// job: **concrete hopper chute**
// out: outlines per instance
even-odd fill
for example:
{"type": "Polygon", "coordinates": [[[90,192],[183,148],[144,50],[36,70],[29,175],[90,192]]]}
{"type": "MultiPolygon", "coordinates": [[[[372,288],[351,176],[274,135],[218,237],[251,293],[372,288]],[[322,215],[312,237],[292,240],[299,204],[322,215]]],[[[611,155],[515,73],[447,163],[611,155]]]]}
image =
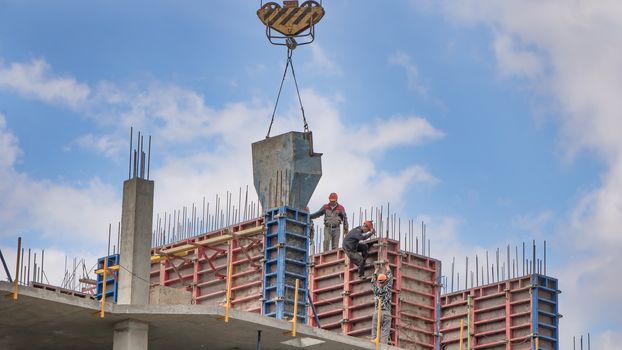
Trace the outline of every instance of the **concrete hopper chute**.
{"type": "Polygon", "coordinates": [[[306,207],[322,175],[321,160],[321,154],[313,151],[312,132],[289,132],[252,143],[252,150],[254,186],[257,192],[264,212],[268,209],[285,205],[294,208],[302,210],[306,207]]]}

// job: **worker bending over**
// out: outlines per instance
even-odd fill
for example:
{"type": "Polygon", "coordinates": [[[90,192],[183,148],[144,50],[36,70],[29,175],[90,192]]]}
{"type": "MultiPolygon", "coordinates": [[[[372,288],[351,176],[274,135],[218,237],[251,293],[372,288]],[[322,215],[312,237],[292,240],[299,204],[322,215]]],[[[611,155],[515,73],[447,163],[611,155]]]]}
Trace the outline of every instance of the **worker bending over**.
{"type": "Polygon", "coordinates": [[[360,243],[360,242],[368,239],[375,234],[372,221],[369,220],[364,222],[362,226],[359,226],[351,230],[345,237],[343,243],[343,248],[346,254],[354,264],[358,266],[358,273],[359,277],[363,277],[364,275],[365,264],[368,254],[369,247],[367,243],[360,243]]]}
{"type": "Polygon", "coordinates": [[[377,335],[378,307],[379,300],[381,304],[380,321],[380,328],[381,330],[380,343],[384,344],[388,343],[391,326],[391,307],[393,278],[391,270],[388,262],[384,262],[384,273],[378,274],[379,269],[378,264],[371,279],[372,289],[375,299],[375,303],[374,314],[372,320],[372,340],[375,340],[377,335]]]}
{"type": "Polygon", "coordinates": [[[329,196],[329,203],[323,205],[321,209],[310,215],[311,219],[315,219],[323,215],[324,219],[325,231],[323,245],[324,251],[328,251],[332,249],[337,249],[339,242],[339,229],[341,224],[343,223],[343,230],[344,236],[348,231],[348,223],[345,208],[337,202],[338,198],[337,193],[331,193],[329,196]]]}

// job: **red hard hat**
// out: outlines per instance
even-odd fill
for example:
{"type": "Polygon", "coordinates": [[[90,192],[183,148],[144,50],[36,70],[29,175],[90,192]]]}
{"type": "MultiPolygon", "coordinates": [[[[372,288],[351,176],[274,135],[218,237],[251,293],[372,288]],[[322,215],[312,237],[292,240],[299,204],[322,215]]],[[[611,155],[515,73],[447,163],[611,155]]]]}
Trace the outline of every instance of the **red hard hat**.
{"type": "Polygon", "coordinates": [[[382,273],[378,275],[377,279],[378,281],[383,282],[387,280],[387,276],[384,274],[382,273]]]}
{"type": "Polygon", "coordinates": [[[366,226],[371,230],[373,229],[373,222],[371,220],[368,220],[364,221],[363,225],[366,226]]]}
{"type": "Polygon", "coordinates": [[[337,194],[333,192],[333,194],[332,192],[329,196],[329,201],[337,201],[338,197],[338,195],[337,194]]]}

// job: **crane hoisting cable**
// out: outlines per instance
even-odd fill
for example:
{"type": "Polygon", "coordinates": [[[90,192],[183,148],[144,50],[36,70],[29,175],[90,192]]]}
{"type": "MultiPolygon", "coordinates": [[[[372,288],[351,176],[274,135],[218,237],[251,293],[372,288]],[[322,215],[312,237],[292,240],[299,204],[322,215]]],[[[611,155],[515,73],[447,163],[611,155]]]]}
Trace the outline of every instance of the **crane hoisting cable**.
{"type": "Polygon", "coordinates": [[[283,74],[271,119],[266,138],[269,138],[275,115],[278,105],[284,81],[290,66],[294,81],[303,119],[304,133],[309,132],[309,129],[299,90],[292,59],[293,51],[297,46],[309,44],[313,42],[315,38],[315,26],[321,19],[324,16],[325,12],[321,4],[315,1],[306,1],[300,5],[295,1],[283,1],[283,7],[274,2],[269,2],[265,4],[261,1],[260,8],[257,12],[258,17],[266,27],[266,36],[272,45],[287,46],[287,57],[285,69],[283,74]]]}

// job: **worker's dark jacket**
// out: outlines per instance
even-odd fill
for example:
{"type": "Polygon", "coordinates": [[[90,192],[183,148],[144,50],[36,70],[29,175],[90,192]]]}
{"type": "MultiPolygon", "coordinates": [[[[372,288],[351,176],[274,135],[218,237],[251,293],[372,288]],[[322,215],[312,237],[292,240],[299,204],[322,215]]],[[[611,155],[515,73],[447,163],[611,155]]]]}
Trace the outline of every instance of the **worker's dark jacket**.
{"type": "Polygon", "coordinates": [[[372,232],[363,233],[361,226],[358,226],[350,231],[345,237],[343,241],[343,246],[344,250],[351,251],[356,251],[358,245],[361,240],[366,240],[372,236],[372,232]]]}
{"type": "Polygon", "coordinates": [[[387,282],[379,287],[376,283],[377,277],[375,273],[371,279],[372,288],[375,298],[375,310],[377,310],[379,297],[381,301],[381,310],[391,311],[392,288],[393,282],[393,278],[392,273],[389,269],[386,274],[387,278],[387,282]]]}
{"type": "Polygon", "coordinates": [[[342,205],[338,204],[332,208],[330,203],[323,205],[321,209],[311,215],[311,219],[315,219],[323,215],[324,215],[324,222],[325,226],[334,227],[338,227],[343,221],[345,229],[347,229],[348,223],[346,214],[345,209],[342,205]]]}

